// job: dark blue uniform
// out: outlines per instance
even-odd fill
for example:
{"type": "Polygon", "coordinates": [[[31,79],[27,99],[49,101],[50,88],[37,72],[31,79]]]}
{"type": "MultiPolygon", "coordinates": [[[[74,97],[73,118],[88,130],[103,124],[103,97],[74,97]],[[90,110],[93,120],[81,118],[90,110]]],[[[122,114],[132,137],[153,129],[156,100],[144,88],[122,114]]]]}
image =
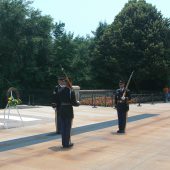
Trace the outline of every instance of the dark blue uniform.
{"type": "Polygon", "coordinates": [[[55,109],[55,121],[56,129],[56,133],[59,133],[57,134],[61,133],[61,117],[59,111],[60,107],[61,103],[60,105],[59,95],[58,94],[61,87],[60,85],[59,85],[55,87],[53,93],[53,101],[52,101],[54,105],[53,106],[55,109]]]}
{"type": "Polygon", "coordinates": [[[127,113],[129,109],[129,105],[128,102],[131,98],[130,91],[128,90],[126,91],[125,100],[122,100],[121,97],[123,96],[124,90],[118,89],[116,90],[115,99],[115,106],[117,110],[118,118],[118,123],[119,129],[118,133],[124,133],[125,131],[126,125],[127,113]]]}
{"type": "Polygon", "coordinates": [[[70,146],[70,136],[72,123],[72,119],[74,118],[73,110],[73,106],[79,106],[79,104],[76,100],[75,93],[74,91],[66,87],[61,87],[59,91],[58,96],[60,102],[59,113],[61,117],[61,125],[62,143],[63,147],[66,148],[70,146]]]}

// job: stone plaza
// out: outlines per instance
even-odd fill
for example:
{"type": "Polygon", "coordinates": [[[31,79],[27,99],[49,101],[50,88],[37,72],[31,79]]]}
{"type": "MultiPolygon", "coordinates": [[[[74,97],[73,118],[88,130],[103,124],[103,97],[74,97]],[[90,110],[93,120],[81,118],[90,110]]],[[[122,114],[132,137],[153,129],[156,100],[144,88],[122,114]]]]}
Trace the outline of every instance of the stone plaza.
{"type": "Polygon", "coordinates": [[[117,114],[115,109],[110,107],[100,107],[94,108],[90,106],[82,106],[74,108],[74,118],[72,130],[72,135],[71,139],[74,144],[74,147],[70,149],[63,149],[61,146],[61,136],[55,134],[55,125],[54,116],[55,116],[53,108],[46,106],[19,106],[19,111],[23,121],[23,123],[14,108],[9,115],[9,117],[4,125],[4,110],[0,110],[0,169],[5,170],[56,170],[127,170],[170,170],[170,103],[156,103],[154,104],[141,104],[141,106],[134,104],[130,104],[130,110],[128,114],[127,133],[123,135],[117,135],[117,114]]]}

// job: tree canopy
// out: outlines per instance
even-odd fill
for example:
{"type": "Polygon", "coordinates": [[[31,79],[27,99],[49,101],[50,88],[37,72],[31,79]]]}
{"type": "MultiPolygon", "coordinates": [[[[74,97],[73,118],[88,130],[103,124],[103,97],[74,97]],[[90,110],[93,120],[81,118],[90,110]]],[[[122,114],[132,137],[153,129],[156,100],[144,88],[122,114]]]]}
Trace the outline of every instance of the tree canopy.
{"type": "Polygon", "coordinates": [[[95,31],[93,31],[93,37],[75,37],[73,33],[65,31],[65,23],[61,21],[55,23],[50,15],[42,15],[39,10],[32,8],[31,1],[25,0],[0,0],[0,90],[3,91],[9,87],[14,86],[22,90],[41,89],[52,89],[56,83],[57,77],[61,73],[60,64],[64,67],[69,76],[73,79],[74,84],[79,85],[84,89],[98,88],[107,89],[116,88],[119,79],[123,79],[127,80],[131,72],[135,70],[134,79],[136,84],[132,83],[132,87],[138,86],[138,89],[145,90],[161,90],[170,80],[170,22],[169,18],[164,18],[160,11],[154,6],[148,3],[144,0],[130,0],[117,15],[112,23],[110,24],[100,22],[95,31]]]}
{"type": "Polygon", "coordinates": [[[147,3],[143,0],[130,0],[121,11],[115,18],[114,22],[103,30],[101,34],[101,26],[97,29],[98,33],[95,34],[100,36],[96,36],[95,45],[93,49],[93,63],[100,62],[96,69],[93,64],[92,66],[96,71],[96,73],[101,73],[95,75],[95,79],[99,82],[105,78],[109,85],[113,79],[118,83],[118,79],[122,78],[127,80],[131,72],[135,69],[135,80],[139,88],[147,90],[157,90],[162,88],[167,82],[169,78],[168,75],[170,56],[169,50],[170,46],[170,24],[169,19],[164,18],[160,12],[152,5],[147,3]]]}

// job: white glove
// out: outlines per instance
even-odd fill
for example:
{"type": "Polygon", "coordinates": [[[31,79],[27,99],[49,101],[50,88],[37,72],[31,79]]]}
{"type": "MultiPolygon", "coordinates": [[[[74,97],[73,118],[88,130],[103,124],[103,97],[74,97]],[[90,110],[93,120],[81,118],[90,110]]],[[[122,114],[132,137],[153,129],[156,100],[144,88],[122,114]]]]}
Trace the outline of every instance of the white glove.
{"type": "Polygon", "coordinates": [[[125,100],[125,97],[123,96],[122,95],[121,100],[125,100]]]}
{"type": "Polygon", "coordinates": [[[77,106],[81,105],[80,104],[80,101],[77,101],[77,106]]]}

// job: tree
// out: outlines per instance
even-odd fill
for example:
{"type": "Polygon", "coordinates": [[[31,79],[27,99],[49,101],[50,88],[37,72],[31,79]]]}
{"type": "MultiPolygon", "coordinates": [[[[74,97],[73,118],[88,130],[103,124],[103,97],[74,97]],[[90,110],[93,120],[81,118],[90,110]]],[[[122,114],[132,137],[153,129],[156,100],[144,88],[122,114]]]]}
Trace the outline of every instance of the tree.
{"type": "Polygon", "coordinates": [[[121,63],[121,67],[124,68],[122,74],[125,74],[132,70],[136,70],[136,80],[139,86],[144,89],[151,90],[157,90],[163,87],[167,80],[167,61],[166,56],[167,56],[166,52],[169,47],[169,36],[170,26],[169,20],[163,18],[162,14],[157,11],[156,7],[152,6],[153,5],[147,3],[143,0],[132,0],[134,1],[129,1],[115,19],[115,20],[111,27],[112,27],[114,33],[112,37],[112,46],[114,46],[114,50],[119,56],[119,62],[121,63]],[[127,62],[123,62],[124,59],[127,62]],[[152,86],[149,85],[152,84],[152,86]]]}
{"type": "MultiPolygon", "coordinates": [[[[0,44],[0,86],[1,94],[0,98],[3,99],[2,95],[11,85],[24,90],[27,89],[27,91],[32,88],[45,87],[46,83],[46,77],[48,77],[48,57],[51,52],[51,47],[52,39],[51,32],[53,25],[51,16],[42,16],[40,11],[32,9],[30,6],[31,2],[23,0],[4,0],[0,2],[0,35],[1,39],[0,44]]],[[[4,99],[3,100],[0,104],[3,103],[4,99]]]]}
{"type": "Polygon", "coordinates": [[[21,79],[23,80],[22,85],[23,85],[28,88],[42,88],[47,87],[48,81],[45,81],[48,79],[49,61],[49,57],[52,52],[52,38],[51,31],[53,27],[52,18],[49,16],[41,16],[41,12],[37,10],[34,10],[30,9],[29,14],[25,21],[25,26],[23,30],[23,34],[21,46],[22,48],[21,54],[22,58],[20,62],[21,64],[21,72],[22,70],[21,79]]]}
{"type": "Polygon", "coordinates": [[[73,33],[67,33],[65,30],[65,24],[61,22],[57,23],[56,23],[53,29],[54,40],[53,45],[53,53],[51,57],[51,71],[50,73],[52,82],[55,82],[58,75],[62,74],[60,66],[61,65],[63,66],[68,75],[72,79],[74,84],[80,85],[82,87],[88,87],[90,79],[89,74],[90,67],[88,51],[89,46],[90,42],[90,38],[77,37],[73,38],[73,33]]]}
{"type": "Polygon", "coordinates": [[[94,33],[94,39],[91,44],[90,50],[91,62],[91,72],[94,82],[93,84],[95,84],[94,88],[111,88],[113,85],[114,83],[116,86],[116,80],[118,79],[119,75],[119,64],[117,60],[114,55],[112,46],[111,45],[110,36],[111,38],[110,32],[108,32],[108,30],[109,26],[105,23],[99,23],[99,25],[95,32],[94,33]],[[110,33],[109,34],[109,35],[106,34],[110,33]]]}
{"type": "Polygon", "coordinates": [[[73,41],[73,42],[75,46],[75,54],[73,59],[72,68],[74,71],[72,75],[73,79],[74,79],[74,83],[77,83],[75,84],[80,85],[81,88],[92,88],[92,75],[90,71],[91,69],[91,65],[90,61],[89,50],[91,42],[91,38],[89,37],[83,38],[85,37],[81,37],[77,36],[73,41]]]}
{"type": "MultiPolygon", "coordinates": [[[[112,75],[117,79],[118,76],[127,80],[132,70],[135,70],[135,78],[139,88],[147,90],[157,90],[162,88],[167,81],[168,77],[168,69],[169,53],[170,45],[169,47],[170,35],[170,24],[169,19],[163,18],[162,14],[152,5],[147,3],[143,0],[130,0],[121,11],[115,18],[114,22],[105,29],[98,43],[95,47],[96,48],[98,44],[98,52],[97,56],[102,64],[105,57],[109,64],[114,60],[115,62],[112,67],[118,66],[115,68],[119,69],[112,75]],[[152,84],[152,86],[149,85],[152,84]]],[[[108,72],[105,68],[100,66],[96,70],[101,70],[99,74],[104,77],[106,76],[105,72],[108,72]]],[[[111,85],[111,79],[110,82],[111,85]]]]}

